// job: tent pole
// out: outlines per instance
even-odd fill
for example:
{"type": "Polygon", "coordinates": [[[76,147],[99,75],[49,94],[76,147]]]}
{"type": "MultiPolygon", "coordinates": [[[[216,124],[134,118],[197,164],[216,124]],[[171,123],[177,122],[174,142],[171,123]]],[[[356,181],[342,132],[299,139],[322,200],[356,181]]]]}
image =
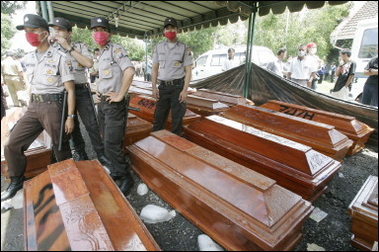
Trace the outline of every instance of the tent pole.
{"type": "Polygon", "coordinates": [[[48,14],[46,5],[46,1],[39,1],[40,3],[42,15],[43,18],[48,21],[48,14]]]}
{"type": "Polygon", "coordinates": [[[249,20],[248,34],[246,56],[246,61],[245,66],[246,68],[244,81],[243,94],[244,98],[249,98],[249,97],[250,75],[252,66],[251,62],[252,56],[253,44],[254,30],[256,15],[257,9],[256,5],[258,4],[255,2],[253,7],[253,11],[250,15],[249,20]]]}

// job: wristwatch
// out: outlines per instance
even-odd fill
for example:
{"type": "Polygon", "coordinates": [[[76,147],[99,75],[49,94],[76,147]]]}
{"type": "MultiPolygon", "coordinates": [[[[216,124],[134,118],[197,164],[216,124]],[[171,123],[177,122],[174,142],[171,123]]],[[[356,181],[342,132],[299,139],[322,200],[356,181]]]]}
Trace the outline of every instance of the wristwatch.
{"type": "Polygon", "coordinates": [[[77,116],[74,114],[71,114],[67,115],[67,117],[75,118],[77,116]]]}
{"type": "Polygon", "coordinates": [[[72,46],[68,51],[68,53],[72,54],[70,53],[76,49],[72,46]]]}

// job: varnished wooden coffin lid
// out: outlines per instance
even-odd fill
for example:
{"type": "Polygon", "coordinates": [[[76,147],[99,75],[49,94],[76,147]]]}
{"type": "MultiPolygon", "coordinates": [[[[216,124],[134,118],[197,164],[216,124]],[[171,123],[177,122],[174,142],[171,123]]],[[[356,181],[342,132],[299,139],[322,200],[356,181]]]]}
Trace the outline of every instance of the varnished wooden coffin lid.
{"type": "Polygon", "coordinates": [[[313,209],[309,202],[304,200],[299,196],[277,185],[275,181],[195,144],[168,131],[163,131],[152,132],[150,136],[135,143],[128,147],[132,161],[133,168],[149,187],[188,219],[228,250],[290,250],[301,237],[301,229],[303,222],[313,209]]]}
{"type": "Polygon", "coordinates": [[[262,131],[236,121],[214,115],[189,124],[185,126],[184,131],[188,140],[192,141],[217,153],[225,156],[237,162],[277,181],[278,184],[300,195],[308,200],[313,201],[325,191],[327,183],[332,179],[334,174],[340,169],[341,163],[319,152],[314,150],[310,147],[288,139],[266,132],[262,131]]]}
{"type": "Polygon", "coordinates": [[[334,126],[329,125],[283,114],[283,113],[273,111],[264,108],[246,105],[242,106],[238,105],[231,108],[221,115],[225,117],[259,129],[268,132],[299,142],[312,147],[316,150],[333,158],[340,161],[345,157],[349,149],[353,143],[347,136],[336,130],[334,126]]]}
{"type": "Polygon", "coordinates": [[[353,154],[361,150],[364,146],[374,129],[363,123],[359,121],[354,117],[326,111],[321,110],[284,102],[273,100],[269,100],[268,102],[260,106],[261,107],[276,111],[281,112],[285,114],[331,125],[354,141],[354,144],[350,148],[348,152],[349,155],[353,154]]]}
{"type": "Polygon", "coordinates": [[[242,105],[246,104],[253,105],[255,104],[251,101],[249,101],[241,96],[226,93],[212,90],[204,89],[198,89],[197,91],[192,94],[195,96],[197,96],[216,100],[229,106],[234,106],[239,104],[242,105]]]}
{"type": "Polygon", "coordinates": [[[70,159],[49,166],[47,171],[24,183],[24,220],[25,250],[71,250],[75,251],[114,250],[120,251],[141,250],[161,250],[129,203],[109,176],[104,170],[97,160],[75,162],[70,159]]]}

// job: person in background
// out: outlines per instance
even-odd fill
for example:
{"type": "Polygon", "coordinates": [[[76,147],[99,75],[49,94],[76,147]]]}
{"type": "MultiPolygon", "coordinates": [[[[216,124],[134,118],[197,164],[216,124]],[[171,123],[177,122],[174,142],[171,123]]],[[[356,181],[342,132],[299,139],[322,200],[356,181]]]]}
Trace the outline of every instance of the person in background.
{"type": "Polygon", "coordinates": [[[317,47],[316,43],[312,42],[307,45],[307,58],[312,62],[314,70],[316,71],[315,76],[312,80],[311,87],[314,90],[316,90],[317,86],[316,84],[320,77],[319,75],[319,71],[321,67],[321,60],[317,54],[316,56],[317,51],[317,47]]]}
{"type": "Polygon", "coordinates": [[[301,44],[298,48],[298,55],[297,57],[292,59],[289,69],[287,73],[287,78],[302,86],[306,87],[311,88],[311,84],[315,76],[316,71],[314,67],[313,62],[306,57],[306,46],[305,44],[301,44]]]}
{"type": "Polygon", "coordinates": [[[330,76],[330,82],[333,83],[335,79],[336,66],[333,62],[331,65],[330,76]]]}
{"type": "Polygon", "coordinates": [[[153,96],[157,101],[156,109],[154,114],[153,131],[161,130],[165,128],[167,120],[170,110],[171,110],[172,121],[171,130],[174,134],[181,136],[182,130],[183,117],[186,111],[186,105],[187,91],[191,77],[192,65],[193,61],[187,50],[188,46],[185,44],[179,41],[177,37],[178,27],[177,21],[173,18],[167,18],[164,22],[164,27],[163,34],[168,39],[158,43],[154,49],[153,55],[152,78],[152,82],[153,96]],[[157,83],[159,84],[157,89],[157,83]]]}
{"type": "Polygon", "coordinates": [[[337,79],[334,87],[332,91],[332,95],[339,99],[348,100],[349,94],[349,85],[351,85],[353,81],[356,67],[356,63],[355,62],[350,60],[351,55],[351,51],[348,49],[343,49],[340,53],[340,58],[339,63],[341,64],[337,67],[335,75],[337,76],[337,79]]]}
{"type": "Polygon", "coordinates": [[[34,14],[26,14],[23,20],[25,24],[16,26],[17,30],[25,30],[26,40],[37,49],[27,54],[24,58],[27,70],[26,74],[28,78],[31,88],[31,100],[26,112],[17,123],[12,130],[9,136],[9,140],[4,146],[4,156],[8,166],[8,174],[11,181],[7,189],[1,194],[1,201],[14,197],[18,190],[22,189],[25,178],[24,175],[27,164],[27,159],[24,153],[38,136],[45,130],[51,138],[53,151],[58,162],[72,158],[71,150],[69,144],[70,133],[74,130],[75,96],[74,77],[71,60],[61,53],[49,43],[49,28],[46,20],[39,16],[34,14]],[[60,139],[60,129],[63,110],[64,98],[63,91],[67,90],[67,110],[68,114],[64,121],[64,134],[63,139],[60,139]],[[62,148],[59,150],[59,142],[62,141],[62,148]]]}
{"type": "Polygon", "coordinates": [[[284,71],[284,65],[283,60],[286,58],[287,54],[287,49],[285,48],[280,48],[277,53],[277,58],[275,61],[269,62],[266,68],[268,70],[269,70],[282,77],[286,76],[287,72],[284,71]]]}
{"type": "MultiPolygon", "coordinates": [[[[364,75],[369,76],[365,83],[363,91],[362,99],[362,103],[364,104],[373,106],[378,107],[378,54],[376,57],[372,58],[365,68],[364,69],[364,75]]],[[[377,49],[377,54],[378,52],[378,47],[377,49]]]]}
{"type": "Polygon", "coordinates": [[[98,107],[98,116],[104,143],[105,155],[111,162],[110,171],[110,175],[125,196],[128,194],[133,186],[134,182],[130,172],[130,162],[129,158],[123,151],[123,146],[126,126],[128,99],[127,95],[135,73],[134,66],[129,58],[126,50],[120,45],[110,41],[111,32],[108,20],[102,17],[95,17],[91,19],[91,27],[92,37],[100,50],[99,63],[99,70],[98,93],[100,100],[98,107]]]}
{"type": "MultiPolygon", "coordinates": [[[[101,164],[108,167],[110,165],[110,161],[105,157],[104,150],[104,145],[100,133],[99,126],[97,122],[97,115],[93,103],[89,84],[87,81],[86,70],[93,66],[92,56],[88,50],[87,46],[81,42],[75,42],[71,41],[72,29],[71,23],[67,20],[61,17],[57,17],[48,25],[54,29],[54,35],[52,39],[57,42],[57,47],[58,51],[64,54],[71,60],[75,79],[76,107],[76,112],[78,112],[91,140],[92,146],[97,155],[97,157],[101,164]]],[[[85,150],[85,143],[80,128],[80,124],[77,115],[74,117],[75,127],[71,135],[71,142],[74,153],[75,161],[88,160],[88,156],[85,150]]]]}
{"type": "Polygon", "coordinates": [[[233,48],[229,48],[228,51],[228,57],[225,61],[222,68],[222,71],[226,71],[232,68],[239,66],[239,61],[234,57],[235,55],[235,49],[233,48]]]}
{"type": "Polygon", "coordinates": [[[19,91],[26,90],[26,83],[24,79],[24,72],[20,61],[14,59],[14,53],[7,50],[5,59],[1,61],[1,72],[4,84],[7,85],[14,107],[26,106],[27,104],[25,100],[20,101],[19,97],[17,93],[19,91]]]}

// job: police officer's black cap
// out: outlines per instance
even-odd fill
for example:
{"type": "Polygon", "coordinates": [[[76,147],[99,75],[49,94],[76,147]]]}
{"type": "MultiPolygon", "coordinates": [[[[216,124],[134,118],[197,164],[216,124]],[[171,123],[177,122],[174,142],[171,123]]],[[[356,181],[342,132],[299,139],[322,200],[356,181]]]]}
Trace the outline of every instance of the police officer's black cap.
{"type": "Polygon", "coordinates": [[[95,27],[103,27],[109,30],[110,30],[109,25],[109,23],[107,19],[102,17],[95,17],[91,19],[91,29],[95,27]]]}
{"type": "Polygon", "coordinates": [[[166,19],[164,23],[164,29],[167,25],[171,25],[177,28],[178,28],[177,20],[173,18],[166,18],[166,19]]]}
{"type": "Polygon", "coordinates": [[[17,31],[18,30],[22,30],[26,27],[31,28],[36,28],[40,27],[45,29],[48,31],[49,29],[47,21],[43,18],[42,17],[35,14],[25,14],[23,19],[24,23],[25,24],[16,26],[17,31]]]}
{"type": "Polygon", "coordinates": [[[72,31],[72,27],[71,23],[67,20],[63,18],[59,17],[57,17],[53,19],[53,22],[49,23],[49,26],[58,26],[67,30],[68,31],[72,31]]]}

